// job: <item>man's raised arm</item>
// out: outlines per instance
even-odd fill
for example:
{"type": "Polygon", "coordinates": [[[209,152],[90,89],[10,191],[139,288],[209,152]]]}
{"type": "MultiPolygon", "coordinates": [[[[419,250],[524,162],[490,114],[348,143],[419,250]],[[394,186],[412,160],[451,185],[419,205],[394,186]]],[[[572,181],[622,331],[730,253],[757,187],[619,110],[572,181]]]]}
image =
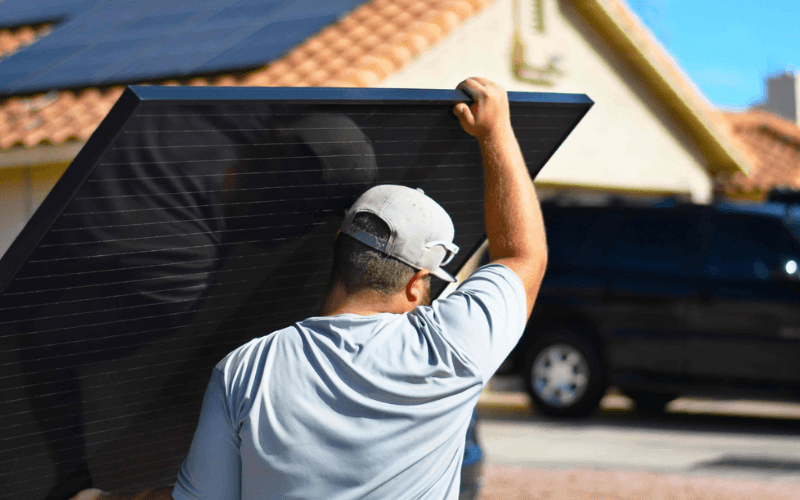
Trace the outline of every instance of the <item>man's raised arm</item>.
{"type": "Polygon", "coordinates": [[[458,88],[472,97],[474,101],[471,105],[460,103],[455,106],[454,111],[465,131],[478,139],[483,157],[485,191],[484,195],[485,219],[491,261],[502,264],[514,271],[525,287],[527,299],[527,311],[529,317],[547,265],[547,248],[542,214],[532,181],[511,125],[507,93],[502,87],[484,78],[472,77],[459,84],[458,88]]]}

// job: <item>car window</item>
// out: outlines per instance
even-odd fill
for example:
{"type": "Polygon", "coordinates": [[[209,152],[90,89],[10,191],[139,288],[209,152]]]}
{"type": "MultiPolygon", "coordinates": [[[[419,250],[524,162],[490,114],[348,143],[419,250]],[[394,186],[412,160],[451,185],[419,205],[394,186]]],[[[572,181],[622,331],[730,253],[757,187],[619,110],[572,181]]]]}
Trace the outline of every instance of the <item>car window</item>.
{"type": "Polygon", "coordinates": [[[789,227],[790,229],[793,233],[797,241],[800,242],[800,221],[795,221],[791,223],[790,222],[789,227]]]}
{"type": "Polygon", "coordinates": [[[800,205],[790,207],[788,210],[789,214],[789,219],[788,223],[789,227],[793,234],[798,244],[800,244],[800,205]]]}
{"type": "Polygon", "coordinates": [[[704,276],[712,278],[741,279],[754,279],[764,281],[771,279],[772,274],[785,260],[798,257],[795,243],[783,224],[779,221],[771,218],[740,215],[719,214],[714,217],[712,235],[704,267],[704,276]]]}
{"type": "Polygon", "coordinates": [[[599,259],[617,227],[619,218],[619,211],[596,207],[544,207],[543,211],[548,245],[548,266],[552,269],[559,268],[592,267],[597,266],[599,259]]]}
{"type": "Polygon", "coordinates": [[[554,268],[567,267],[571,265],[576,254],[586,242],[594,222],[595,217],[587,211],[577,212],[572,208],[558,208],[544,211],[545,225],[549,252],[548,257],[549,267],[554,268]]]}
{"type": "Polygon", "coordinates": [[[616,240],[610,247],[604,259],[604,267],[618,270],[686,276],[694,274],[701,247],[701,236],[699,232],[700,214],[692,212],[654,211],[635,211],[626,217],[616,235],[616,240]]]}

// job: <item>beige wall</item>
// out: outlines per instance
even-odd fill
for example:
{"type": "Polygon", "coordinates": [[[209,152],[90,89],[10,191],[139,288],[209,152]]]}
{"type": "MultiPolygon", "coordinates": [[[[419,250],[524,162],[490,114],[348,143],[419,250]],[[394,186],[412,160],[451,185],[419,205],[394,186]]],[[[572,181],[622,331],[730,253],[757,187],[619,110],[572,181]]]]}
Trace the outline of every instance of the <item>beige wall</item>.
{"type": "Polygon", "coordinates": [[[11,243],[21,230],[28,218],[27,201],[29,194],[25,177],[26,169],[2,169],[0,173],[0,255],[4,254],[11,243]]]}
{"type": "Polygon", "coordinates": [[[52,165],[48,166],[0,169],[0,256],[2,256],[50,191],[65,170],[66,165],[52,165]]]}
{"type": "MultiPolygon", "coordinates": [[[[383,82],[382,87],[415,88],[452,88],[463,78],[473,75],[485,76],[498,82],[510,90],[540,92],[584,93],[595,101],[595,105],[536,179],[549,183],[561,183],[689,193],[696,202],[709,201],[712,189],[711,181],[704,168],[705,162],[682,131],[678,130],[649,91],[641,86],[636,76],[606,44],[574,9],[568,0],[541,0],[544,8],[544,33],[537,32],[535,16],[529,11],[521,13],[520,24],[527,65],[545,68],[553,56],[560,59],[555,66],[561,70],[561,75],[544,75],[553,85],[522,81],[512,72],[511,55],[515,29],[513,0],[498,0],[407,66],[383,82]]],[[[537,4],[535,0],[517,0],[522,8],[537,4]]]]}

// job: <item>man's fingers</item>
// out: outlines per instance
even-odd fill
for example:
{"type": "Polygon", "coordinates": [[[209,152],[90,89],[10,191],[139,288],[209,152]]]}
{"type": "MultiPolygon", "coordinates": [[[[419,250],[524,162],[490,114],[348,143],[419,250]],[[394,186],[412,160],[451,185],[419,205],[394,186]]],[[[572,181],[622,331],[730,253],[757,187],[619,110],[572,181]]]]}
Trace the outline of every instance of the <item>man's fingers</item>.
{"type": "Polygon", "coordinates": [[[454,108],[454,113],[458,118],[462,126],[474,126],[475,122],[475,118],[468,105],[464,103],[458,103],[454,108]]]}
{"type": "Polygon", "coordinates": [[[475,102],[477,100],[477,98],[473,93],[472,88],[471,90],[465,81],[460,83],[456,88],[462,91],[475,102]]]}
{"type": "Polygon", "coordinates": [[[85,489],[73,496],[71,500],[98,500],[104,496],[105,492],[99,489],[93,488],[85,489]]]}
{"type": "Polygon", "coordinates": [[[486,95],[486,89],[484,85],[477,81],[473,78],[469,78],[458,84],[457,88],[463,91],[475,101],[478,101],[486,95]]]}
{"type": "Polygon", "coordinates": [[[485,78],[481,77],[470,77],[471,80],[473,80],[486,87],[491,86],[495,85],[494,84],[493,82],[485,78]]]}

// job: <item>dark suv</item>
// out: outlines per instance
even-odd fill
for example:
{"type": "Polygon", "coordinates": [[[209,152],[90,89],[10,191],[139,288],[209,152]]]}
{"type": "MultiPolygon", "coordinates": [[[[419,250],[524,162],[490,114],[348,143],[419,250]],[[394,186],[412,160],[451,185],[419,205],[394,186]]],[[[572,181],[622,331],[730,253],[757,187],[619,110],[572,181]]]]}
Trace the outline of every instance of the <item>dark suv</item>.
{"type": "Polygon", "coordinates": [[[549,246],[549,265],[537,303],[521,342],[505,364],[522,373],[527,390],[539,412],[555,416],[579,416],[592,412],[608,387],[614,385],[631,397],[640,410],[655,411],[680,395],[749,396],[800,400],[800,205],[769,203],[763,205],[722,203],[707,206],[680,204],[670,200],[647,203],[615,202],[600,206],[566,205],[557,201],[543,203],[549,246]]]}

